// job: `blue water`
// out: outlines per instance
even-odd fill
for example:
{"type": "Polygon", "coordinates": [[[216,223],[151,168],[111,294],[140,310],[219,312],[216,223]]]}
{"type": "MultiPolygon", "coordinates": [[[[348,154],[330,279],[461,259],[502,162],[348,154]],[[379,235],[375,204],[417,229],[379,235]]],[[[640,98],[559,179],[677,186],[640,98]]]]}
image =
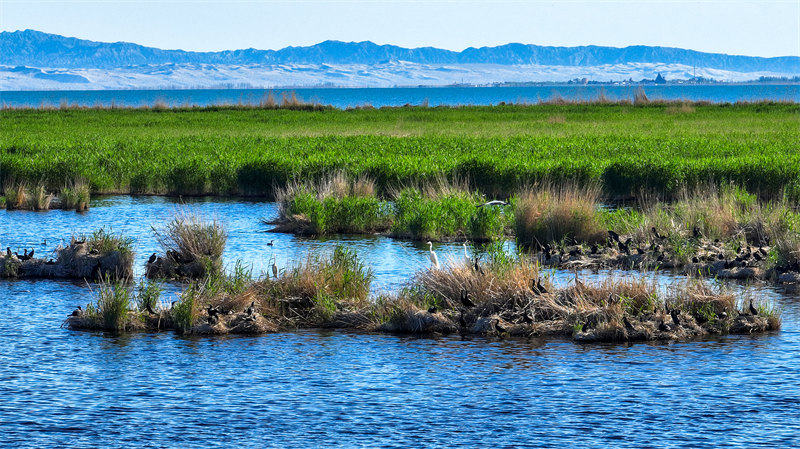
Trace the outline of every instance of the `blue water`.
{"type": "MultiPolygon", "coordinates": [[[[119,336],[61,329],[61,323],[74,306],[92,301],[91,288],[81,283],[45,281],[0,281],[0,428],[4,447],[658,447],[797,447],[800,443],[800,325],[800,301],[770,286],[754,286],[757,295],[775,300],[783,309],[783,330],[760,336],[737,336],[671,344],[583,345],[562,339],[494,341],[456,338],[419,339],[349,332],[301,331],[250,337],[184,338],[170,332],[119,336]]],[[[67,236],[109,226],[137,239],[136,273],[156,246],[150,226],[160,226],[179,208],[222,220],[231,235],[224,257],[227,266],[239,258],[256,268],[274,256],[283,267],[299,262],[311,251],[328,251],[336,242],[352,246],[376,272],[376,292],[395,289],[427,264],[427,246],[381,238],[334,238],[322,241],[269,233],[259,219],[276,215],[275,204],[228,201],[201,201],[179,206],[164,198],[114,197],[95,201],[87,214],[58,211],[45,213],[0,211],[0,247],[33,247],[44,255],[67,236]]],[[[463,249],[455,243],[435,247],[441,259],[461,257],[463,249]]],[[[566,284],[574,275],[570,272],[552,271],[555,281],[566,284]]],[[[665,288],[681,277],[658,276],[665,288]]],[[[606,274],[582,273],[588,283],[606,274]]]]}
{"type": "MultiPolygon", "coordinates": [[[[420,88],[300,88],[292,90],[303,100],[344,108],[368,104],[377,107],[409,104],[418,105],[426,102],[431,105],[488,105],[502,102],[533,103],[557,97],[576,100],[596,99],[601,93],[611,99],[632,99],[638,86],[595,86],[550,85],[525,87],[442,87],[420,88]]],[[[246,89],[189,89],[185,90],[104,90],[82,91],[0,91],[0,106],[35,107],[46,105],[58,106],[63,103],[87,106],[104,105],[133,106],[152,105],[160,101],[171,106],[250,103],[257,103],[265,98],[270,91],[280,100],[283,90],[246,89]]],[[[680,85],[648,86],[642,87],[650,99],[684,100],[722,102],[765,100],[800,101],[800,85],[771,85],[761,84],[739,85],[680,85]]]]}

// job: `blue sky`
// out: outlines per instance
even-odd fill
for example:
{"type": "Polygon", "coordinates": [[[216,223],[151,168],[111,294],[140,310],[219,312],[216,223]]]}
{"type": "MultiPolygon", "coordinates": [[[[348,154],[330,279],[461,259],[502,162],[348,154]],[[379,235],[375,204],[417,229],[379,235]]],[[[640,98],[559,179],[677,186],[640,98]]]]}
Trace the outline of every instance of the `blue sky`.
{"type": "Polygon", "coordinates": [[[275,49],[290,45],[307,45],[330,39],[349,41],[369,40],[406,46],[433,46],[457,50],[472,46],[496,45],[513,42],[571,46],[589,44],[619,46],[638,44],[673,46],[707,51],[764,56],[800,55],[800,0],[748,2],[727,1],[525,1],[503,2],[425,1],[147,1],[62,1],[0,0],[0,30],[9,31],[26,28],[101,41],[129,41],[162,48],[179,48],[189,50],[214,50],[244,48],[275,49]]]}

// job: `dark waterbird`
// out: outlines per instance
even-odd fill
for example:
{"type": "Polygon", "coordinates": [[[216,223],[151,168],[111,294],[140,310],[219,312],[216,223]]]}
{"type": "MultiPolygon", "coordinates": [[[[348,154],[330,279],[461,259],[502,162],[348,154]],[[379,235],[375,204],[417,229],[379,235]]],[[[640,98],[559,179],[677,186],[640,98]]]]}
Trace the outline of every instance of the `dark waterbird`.
{"type": "Polygon", "coordinates": [[[76,309],[69,315],[72,317],[78,317],[82,316],[84,312],[81,306],[79,304],[76,309]]]}
{"type": "Polygon", "coordinates": [[[612,241],[619,242],[620,242],[620,238],[619,234],[618,234],[612,230],[608,230],[608,233],[609,237],[612,241]]]}
{"type": "Polygon", "coordinates": [[[750,300],[749,307],[748,309],[750,314],[754,316],[758,315],[758,310],[754,307],[753,302],[754,301],[750,300]]]}
{"type": "Polygon", "coordinates": [[[478,272],[482,275],[484,275],[484,271],[480,265],[478,260],[477,257],[474,261],[473,267],[474,271],[478,272]]]}
{"type": "Polygon", "coordinates": [[[250,305],[247,308],[245,312],[248,316],[252,316],[255,315],[255,301],[252,301],[250,305]]]}
{"type": "Polygon", "coordinates": [[[460,299],[461,304],[466,308],[470,308],[475,306],[475,303],[469,298],[467,290],[461,290],[460,299]]]}
{"type": "Polygon", "coordinates": [[[6,252],[6,256],[9,258],[11,258],[13,255],[10,247],[7,247],[6,252]]]}
{"type": "Polygon", "coordinates": [[[673,310],[669,311],[669,313],[671,316],[673,322],[676,326],[680,325],[680,321],[679,312],[678,310],[673,310]]]}
{"type": "Polygon", "coordinates": [[[655,238],[659,240],[662,240],[666,237],[659,234],[657,229],[653,226],[651,229],[651,231],[655,237],[655,238]]]}
{"type": "Polygon", "coordinates": [[[156,253],[153,253],[149,258],[147,262],[149,264],[153,264],[157,259],[158,258],[156,253]]]}
{"type": "Polygon", "coordinates": [[[617,241],[617,244],[620,251],[626,254],[630,254],[630,250],[627,244],[622,242],[623,241],[617,241]]]}
{"type": "Polygon", "coordinates": [[[274,240],[271,240],[270,242],[265,245],[271,247],[274,246],[274,240]]]}

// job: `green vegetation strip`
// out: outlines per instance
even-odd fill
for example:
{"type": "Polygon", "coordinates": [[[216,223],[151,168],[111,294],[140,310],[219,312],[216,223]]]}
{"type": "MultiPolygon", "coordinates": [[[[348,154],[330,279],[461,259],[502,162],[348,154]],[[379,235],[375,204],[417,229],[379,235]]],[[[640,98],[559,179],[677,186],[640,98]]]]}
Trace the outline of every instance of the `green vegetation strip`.
{"type": "Polygon", "coordinates": [[[349,110],[300,110],[248,108],[4,110],[0,111],[0,184],[12,181],[43,182],[51,192],[79,179],[86,180],[94,193],[213,194],[271,196],[275,187],[286,186],[290,181],[316,179],[338,170],[375,179],[380,194],[400,186],[431,180],[439,176],[466,180],[486,195],[506,197],[524,185],[539,180],[600,183],[605,196],[638,195],[643,189],[670,196],[686,185],[733,182],[753,192],[777,196],[786,188],[795,196],[800,182],[800,105],[789,103],[759,103],[734,105],[670,104],[585,104],[440,108],[400,108],[349,110]]]}

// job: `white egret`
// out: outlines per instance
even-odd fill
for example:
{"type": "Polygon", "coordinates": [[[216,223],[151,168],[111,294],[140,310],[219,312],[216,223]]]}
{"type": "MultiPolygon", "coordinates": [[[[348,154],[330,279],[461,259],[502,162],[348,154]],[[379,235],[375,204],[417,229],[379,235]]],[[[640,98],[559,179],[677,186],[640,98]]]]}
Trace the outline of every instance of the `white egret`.
{"type": "Polygon", "coordinates": [[[432,246],[432,242],[428,241],[429,247],[429,256],[431,261],[432,267],[436,269],[440,269],[440,265],[436,253],[433,251],[432,246]]]}
{"type": "Polygon", "coordinates": [[[464,253],[464,257],[466,265],[469,266],[471,262],[471,259],[468,253],[467,245],[465,241],[463,244],[464,253]]]}
{"type": "Polygon", "coordinates": [[[505,206],[509,205],[509,203],[504,201],[498,200],[493,200],[477,206],[478,208],[486,206],[505,206]]]}

